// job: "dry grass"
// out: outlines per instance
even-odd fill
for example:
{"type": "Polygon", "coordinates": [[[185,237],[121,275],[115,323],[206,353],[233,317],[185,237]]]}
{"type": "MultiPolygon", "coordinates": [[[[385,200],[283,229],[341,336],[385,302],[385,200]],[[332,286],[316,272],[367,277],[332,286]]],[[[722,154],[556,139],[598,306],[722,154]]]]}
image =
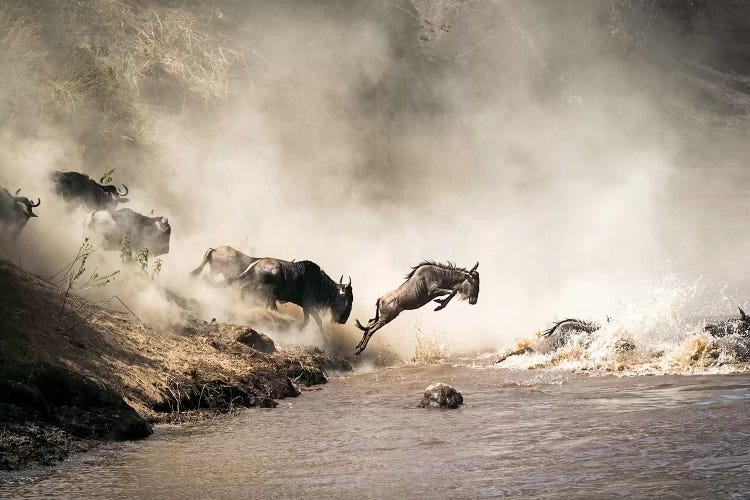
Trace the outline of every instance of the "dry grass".
{"type": "Polygon", "coordinates": [[[84,152],[89,149],[101,159],[109,156],[120,147],[129,147],[133,144],[149,144],[155,134],[160,113],[181,111],[187,104],[204,106],[224,100],[232,93],[234,77],[242,68],[240,53],[231,46],[226,29],[211,6],[199,3],[174,4],[155,0],[96,0],[56,3],[54,8],[42,0],[4,2],[0,7],[0,62],[3,68],[3,84],[0,90],[0,124],[18,115],[31,119],[29,111],[34,110],[51,119],[65,118],[83,128],[82,139],[84,152]]]}
{"type": "Polygon", "coordinates": [[[2,85],[0,85],[0,125],[4,125],[22,112],[28,112],[28,107],[45,99],[45,83],[46,77],[40,69],[44,67],[47,56],[46,50],[39,38],[32,20],[14,3],[1,3],[0,8],[0,66],[3,72],[2,85]]]}

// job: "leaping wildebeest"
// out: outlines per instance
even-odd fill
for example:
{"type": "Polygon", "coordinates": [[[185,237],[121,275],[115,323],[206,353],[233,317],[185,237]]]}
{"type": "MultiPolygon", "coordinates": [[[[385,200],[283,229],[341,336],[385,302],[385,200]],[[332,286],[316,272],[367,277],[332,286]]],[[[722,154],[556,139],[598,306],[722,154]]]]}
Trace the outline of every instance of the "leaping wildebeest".
{"type": "Polygon", "coordinates": [[[67,172],[55,171],[52,176],[56,193],[67,201],[82,204],[92,210],[114,210],[118,204],[127,202],[128,187],[123,184],[122,192],[114,185],[104,185],[104,177],[98,183],[85,174],[73,171],[67,172]]]}
{"type": "Polygon", "coordinates": [[[148,217],[127,208],[123,208],[112,212],[101,210],[90,213],[85,219],[84,224],[86,230],[100,237],[103,241],[105,250],[121,250],[124,238],[128,236],[130,243],[130,248],[137,250],[148,248],[151,255],[156,256],[168,253],[171,233],[171,227],[166,217],[148,217]]]}
{"type": "Polygon", "coordinates": [[[226,279],[228,283],[241,282],[241,293],[243,297],[248,294],[265,303],[266,307],[273,310],[277,309],[276,302],[288,302],[300,306],[303,310],[304,318],[300,330],[306,326],[311,315],[322,333],[323,330],[320,314],[329,310],[333,322],[344,324],[348,319],[353,305],[353,292],[350,278],[347,284],[343,284],[343,275],[338,283],[334,282],[315,262],[307,261],[291,262],[273,258],[260,258],[252,262],[238,277],[226,279]]]}
{"type": "Polygon", "coordinates": [[[258,258],[249,256],[229,246],[219,246],[207,250],[199,266],[190,273],[191,278],[199,276],[206,265],[209,265],[209,273],[206,274],[206,281],[213,286],[225,286],[230,279],[238,277],[251,264],[260,259],[258,258]],[[221,274],[223,276],[224,282],[218,282],[216,278],[221,274]]]}
{"type": "Polygon", "coordinates": [[[454,265],[450,263],[445,264],[428,261],[424,261],[413,268],[402,285],[380,297],[376,302],[376,310],[375,317],[370,319],[366,328],[357,319],[356,326],[365,333],[355,348],[355,354],[359,354],[364,351],[370,339],[375,332],[396,318],[402,311],[418,309],[433,300],[439,304],[434,311],[444,309],[451,300],[457,295],[466,300],[472,305],[477,303],[480,284],[478,269],[478,262],[469,270],[454,265]]]}
{"type": "Polygon", "coordinates": [[[0,242],[3,245],[11,245],[15,243],[18,237],[30,218],[38,216],[32,210],[40,205],[40,199],[35,203],[28,199],[27,197],[19,196],[20,188],[16,191],[15,195],[11,194],[6,188],[0,188],[0,242]]]}

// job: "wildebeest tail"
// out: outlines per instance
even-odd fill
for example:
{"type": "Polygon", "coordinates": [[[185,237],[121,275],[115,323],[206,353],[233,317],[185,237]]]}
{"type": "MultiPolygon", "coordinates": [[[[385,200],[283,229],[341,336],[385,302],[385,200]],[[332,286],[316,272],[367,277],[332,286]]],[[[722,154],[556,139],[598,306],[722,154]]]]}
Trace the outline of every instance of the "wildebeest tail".
{"type": "Polygon", "coordinates": [[[363,331],[367,331],[367,328],[362,325],[358,319],[356,319],[355,322],[356,327],[361,330],[363,331]]]}
{"type": "Polygon", "coordinates": [[[203,259],[200,265],[190,273],[190,277],[197,277],[202,271],[206,264],[210,263],[212,253],[214,252],[214,248],[209,248],[204,255],[203,259]]]}

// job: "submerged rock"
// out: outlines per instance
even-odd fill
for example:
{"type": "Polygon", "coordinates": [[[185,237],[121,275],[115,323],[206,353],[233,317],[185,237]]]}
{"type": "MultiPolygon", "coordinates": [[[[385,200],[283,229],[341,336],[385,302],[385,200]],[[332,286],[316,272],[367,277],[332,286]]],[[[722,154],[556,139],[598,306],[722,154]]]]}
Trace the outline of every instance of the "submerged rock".
{"type": "Polygon", "coordinates": [[[430,407],[437,408],[442,408],[455,409],[464,404],[462,394],[449,385],[442,383],[436,383],[427,387],[422,400],[417,407],[424,408],[430,407]]]}
{"type": "Polygon", "coordinates": [[[248,328],[239,334],[236,339],[237,342],[244,344],[258,351],[266,353],[271,353],[276,352],[276,347],[272,339],[262,333],[258,332],[251,328],[248,328]]]}

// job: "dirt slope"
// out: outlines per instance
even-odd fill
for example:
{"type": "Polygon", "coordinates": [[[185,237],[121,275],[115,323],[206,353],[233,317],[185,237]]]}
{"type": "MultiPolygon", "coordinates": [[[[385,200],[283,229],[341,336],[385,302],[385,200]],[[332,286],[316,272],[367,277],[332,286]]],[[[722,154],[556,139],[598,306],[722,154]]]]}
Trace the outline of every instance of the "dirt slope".
{"type": "Polygon", "coordinates": [[[92,442],[144,438],[151,432],[147,422],[178,421],[226,412],[238,407],[275,406],[274,400],[299,394],[298,385],[320,384],[326,381],[323,369],[351,370],[349,362],[326,355],[322,351],[299,348],[293,351],[262,352],[245,345],[264,340],[262,335],[247,327],[194,320],[168,331],[158,331],[125,314],[98,307],[77,296],[69,297],[62,309],[63,291],[5,261],[0,261],[0,461],[0,468],[19,468],[31,462],[51,463],[92,442]]]}

